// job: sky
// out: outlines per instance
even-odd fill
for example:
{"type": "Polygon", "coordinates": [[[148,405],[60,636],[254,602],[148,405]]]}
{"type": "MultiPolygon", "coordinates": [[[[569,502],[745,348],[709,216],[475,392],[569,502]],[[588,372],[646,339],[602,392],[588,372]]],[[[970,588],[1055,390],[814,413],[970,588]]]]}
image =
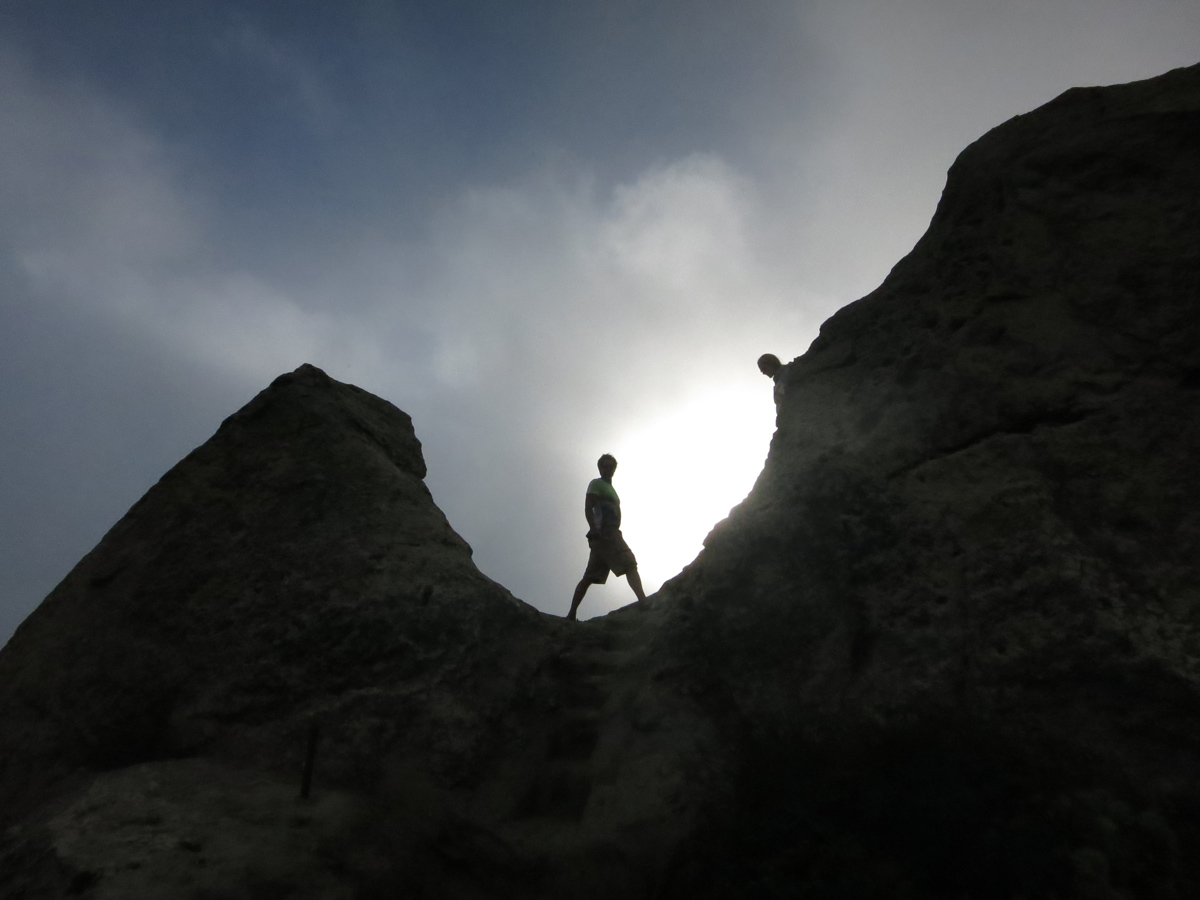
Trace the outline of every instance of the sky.
{"type": "MultiPolygon", "coordinates": [[[[826,317],[876,287],[925,230],[954,157],[984,132],[1074,86],[1127,82],[1200,61],[1200,5],[1191,0],[610,0],[347,0],[341,3],[0,0],[0,611],[0,643],[152,483],[276,376],[307,361],[390,400],[411,415],[427,459],[429,488],[483,571],[541,610],[563,615],[587,558],[582,498],[601,452],[616,454],[626,534],[649,592],[695,557],[705,533],[748,493],[765,457],[775,419],[769,384],[753,363],[765,351],[789,360],[803,353],[826,317]]],[[[633,599],[624,579],[611,579],[586,597],[580,616],[598,615],[633,599]]]]}

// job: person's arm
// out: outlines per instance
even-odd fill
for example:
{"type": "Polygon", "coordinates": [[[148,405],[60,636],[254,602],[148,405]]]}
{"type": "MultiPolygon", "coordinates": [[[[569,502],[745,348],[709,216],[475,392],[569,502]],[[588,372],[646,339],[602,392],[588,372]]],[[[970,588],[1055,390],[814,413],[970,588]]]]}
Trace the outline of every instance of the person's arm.
{"type": "Polygon", "coordinates": [[[589,528],[589,532],[593,530],[598,530],[598,523],[593,520],[596,518],[596,505],[599,499],[595,494],[589,493],[585,495],[585,515],[589,528]]]}

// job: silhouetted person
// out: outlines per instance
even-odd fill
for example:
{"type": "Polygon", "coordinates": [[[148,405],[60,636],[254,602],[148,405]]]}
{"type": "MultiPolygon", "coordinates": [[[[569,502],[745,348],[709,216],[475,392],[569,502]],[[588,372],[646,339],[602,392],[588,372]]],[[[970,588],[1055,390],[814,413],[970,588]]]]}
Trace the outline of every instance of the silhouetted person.
{"type": "Polygon", "coordinates": [[[775,384],[773,396],[777,406],[782,397],[784,390],[784,383],[777,377],[784,367],[778,357],[773,354],[768,353],[761,355],[757,361],[758,367],[763,374],[773,379],[775,384]]]}
{"type": "Polygon", "coordinates": [[[640,603],[646,599],[638,571],[636,558],[624,540],[620,529],[621,515],[619,498],[611,482],[618,463],[611,454],[603,454],[597,463],[600,476],[589,483],[585,496],[585,513],[589,526],[587,537],[590,549],[589,559],[583,577],[576,587],[567,619],[576,620],[576,611],[590,585],[605,583],[610,571],[619,576],[624,575],[640,603]]]}

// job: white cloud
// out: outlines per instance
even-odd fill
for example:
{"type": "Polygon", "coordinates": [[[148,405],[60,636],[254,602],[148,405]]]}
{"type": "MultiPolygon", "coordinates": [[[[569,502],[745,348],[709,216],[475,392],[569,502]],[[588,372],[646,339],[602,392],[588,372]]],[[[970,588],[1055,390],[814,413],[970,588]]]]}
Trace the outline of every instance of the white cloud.
{"type": "Polygon", "coordinates": [[[752,183],[716,156],[696,155],[655,167],[628,184],[603,189],[589,178],[534,174],[520,184],[469,189],[446,202],[421,243],[381,237],[320,261],[320,276],[287,288],[262,274],[223,264],[207,235],[222,224],[217,211],[185,189],[166,152],[145,125],[95,93],[40,81],[8,59],[0,105],[21,136],[0,158],[0,187],[11,224],[3,242],[43,302],[72,317],[96,317],[254,387],[306,360],[324,366],[335,376],[378,391],[413,413],[430,455],[436,497],[476,548],[483,567],[538,603],[563,606],[576,574],[561,531],[599,452],[712,385],[750,374],[759,351],[798,354],[812,336],[818,316],[795,306],[796,297],[755,243],[754,220],[764,213],[752,183]]]}
{"type": "MultiPolygon", "coordinates": [[[[468,191],[441,212],[431,244],[382,254],[381,270],[396,278],[396,258],[411,259],[390,315],[411,317],[430,338],[439,385],[409,403],[425,440],[439,447],[438,428],[459,404],[472,408],[471,437],[484,452],[442,447],[443,457],[456,454],[457,472],[434,485],[439,501],[474,544],[484,569],[535,602],[565,606],[587,546],[569,529],[578,517],[579,495],[603,449],[630,447],[623,475],[635,474],[639,455],[650,465],[696,457],[701,403],[710,418],[742,430],[746,396],[767,398],[757,433],[738,444],[752,458],[739,490],[747,491],[762,461],[771,429],[770,384],[755,370],[754,359],[768,348],[788,358],[803,351],[829,306],[788,284],[789,268],[763,253],[756,224],[766,213],[752,183],[716,156],[696,155],[651,169],[632,182],[603,191],[587,178],[534,177],[522,185],[468,191]],[[671,418],[680,408],[689,409],[686,428],[671,418]]],[[[675,495],[651,491],[640,504],[641,527],[674,528],[679,510],[653,507],[675,495]]],[[[673,545],[663,565],[643,547],[643,563],[655,583],[667,576],[664,567],[685,563],[673,545]]],[[[623,584],[596,593],[588,609],[603,609],[629,598],[623,584]]],[[[711,522],[695,522],[676,544],[696,548],[711,522]]],[[[738,500],[736,486],[719,492],[717,516],[738,500]]],[[[402,396],[407,387],[391,381],[389,395],[402,396]]],[[[369,315],[384,317],[390,312],[383,304],[369,315]]],[[[631,479],[635,509],[640,490],[631,479]]]]}
{"type": "Polygon", "coordinates": [[[687,308],[699,300],[709,307],[715,296],[727,302],[730,291],[744,291],[755,267],[752,250],[748,245],[747,222],[753,207],[751,186],[719,158],[708,156],[693,156],[643,174],[634,184],[618,186],[604,225],[602,247],[612,254],[613,267],[639,282],[670,306],[687,308]]]}
{"type": "Polygon", "coordinates": [[[214,267],[205,243],[206,214],[202,204],[182,190],[163,149],[145,125],[107,99],[83,87],[38,79],[11,54],[0,55],[0,109],[9,137],[0,153],[0,203],[3,209],[3,250],[28,280],[35,294],[67,315],[103,318],[192,358],[249,379],[261,380],[321,349],[330,326],[327,315],[303,311],[285,293],[250,273],[214,267]]]}
{"type": "MultiPolygon", "coordinates": [[[[589,403],[605,409],[604,393],[655,378],[674,391],[706,369],[728,364],[761,339],[816,323],[797,314],[798,292],[781,280],[775,261],[763,257],[754,244],[753,220],[764,213],[750,183],[721,159],[695,155],[655,169],[602,195],[586,178],[566,183],[552,178],[536,179],[524,186],[471,191],[443,212],[430,253],[437,265],[424,267],[416,304],[428,311],[427,327],[446,341],[444,358],[470,362],[472,388],[518,377],[530,385],[569,381],[589,403]]],[[[789,339],[798,353],[809,334],[789,339]]],[[[403,302],[415,302],[411,290],[403,302]]]]}
{"type": "Polygon", "coordinates": [[[178,197],[168,186],[169,175],[152,139],[132,123],[131,117],[82,86],[36,79],[12,54],[0,52],[0,113],[5,123],[5,140],[0,145],[0,201],[5,211],[2,236],[9,249],[38,258],[40,266],[51,265],[54,257],[88,252],[87,268],[120,265],[152,266],[178,256],[194,237],[178,197]]]}
{"type": "Polygon", "coordinates": [[[764,143],[773,148],[764,190],[793,213],[775,218],[781,232],[777,239],[805,249],[807,283],[818,292],[854,298],[874,288],[923,233],[936,206],[950,164],[964,147],[1008,118],[1032,110],[1073,86],[1120,83],[1149,77],[1200,61],[1200,4],[1165,0],[1021,0],[998,4],[987,0],[833,0],[795,5],[807,31],[824,50],[834,104],[819,122],[784,117],[764,128],[764,143]]]}

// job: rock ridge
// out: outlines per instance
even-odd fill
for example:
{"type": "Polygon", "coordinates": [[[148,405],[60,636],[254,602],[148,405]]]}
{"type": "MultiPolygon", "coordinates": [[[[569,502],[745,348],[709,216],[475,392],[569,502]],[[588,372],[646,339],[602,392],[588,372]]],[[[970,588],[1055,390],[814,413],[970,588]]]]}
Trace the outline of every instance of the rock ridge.
{"type": "Polygon", "coordinates": [[[1200,65],[1134,84],[1073,90],[990,131],[959,155],[928,231],[877,290],[833,315],[807,353],[786,366],[771,453],[751,495],[711,532],[699,557],[643,606],[579,624],[538,613],[483,576],[423,486],[424,460],[406,414],[307,365],[277,380],[157,484],[49,596],[0,655],[0,892],[19,897],[159,897],[770,898],[1182,898],[1200,895],[1200,468],[1200,65]],[[306,734],[321,725],[320,790],[306,803],[295,798],[306,734]]]}
{"type": "MultiPolygon", "coordinates": [[[[823,885],[824,896],[885,895],[884,883],[919,896],[1188,896],[1200,889],[1200,876],[1185,856],[1200,843],[1200,597],[1193,550],[1200,535],[1200,477],[1191,461],[1200,447],[1200,248],[1200,66],[1135,84],[1073,91],[993,130],[960,154],[928,232],[876,291],[832,316],[807,354],[786,366],[778,427],[764,472],[750,497],[710,535],[701,558],[661,591],[691,622],[663,625],[660,653],[688,672],[719,653],[725,676],[707,683],[706,699],[729,744],[741,739],[742,800],[724,808],[726,828],[698,858],[733,844],[756,863],[737,877],[811,884],[814,872],[831,869],[858,887],[823,885]],[[754,848],[735,832],[760,833],[765,820],[776,830],[754,848]],[[853,877],[837,853],[861,859],[865,868],[853,877]]],[[[729,874],[702,864],[692,877],[700,896],[730,896],[729,874]]]]}
{"type": "Polygon", "coordinates": [[[7,809],[21,806],[13,796],[42,783],[23,766],[54,777],[78,767],[122,765],[148,759],[224,751],[235,756],[271,758],[273,744],[289,736],[321,708],[362,701],[382,683],[452,678],[481,665],[500,664],[485,635],[523,628],[539,631],[541,616],[477,571],[468,545],[451,529],[424,486],[425,464],[408,416],[364,390],[337,382],[308,364],[277,379],[161,479],[73,570],[18,631],[0,657],[3,783],[7,809]]]}

